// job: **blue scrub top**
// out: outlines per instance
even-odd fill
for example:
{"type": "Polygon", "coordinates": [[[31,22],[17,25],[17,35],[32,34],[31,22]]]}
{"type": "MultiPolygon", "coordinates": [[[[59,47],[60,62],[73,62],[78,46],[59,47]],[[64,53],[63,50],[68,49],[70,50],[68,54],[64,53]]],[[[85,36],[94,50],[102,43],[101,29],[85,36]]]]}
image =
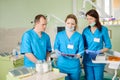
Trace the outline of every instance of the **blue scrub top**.
{"type": "MultiPolygon", "coordinates": [[[[80,33],[76,32],[74,32],[72,36],[71,35],[70,39],[68,38],[66,32],[64,31],[59,32],[56,36],[56,37],[55,41],[54,46],[55,51],[56,49],[60,51],[61,52],[65,53],[66,54],[78,54],[83,55],[84,51],[84,47],[82,35],[80,33]],[[68,48],[68,45],[72,45],[73,47],[72,48],[68,48]]],[[[80,68],[78,67],[80,67],[80,63],[79,59],[71,59],[61,56],[58,57],[58,62],[57,62],[59,69],[61,66],[64,70],[65,69],[66,72],[70,71],[71,67],[73,69],[78,69],[76,67],[80,68]]]]}
{"type": "MultiPolygon", "coordinates": [[[[85,49],[91,50],[95,51],[100,50],[104,48],[112,49],[110,48],[112,47],[108,32],[108,29],[104,26],[103,25],[101,30],[100,32],[97,28],[94,33],[92,33],[89,26],[84,29],[82,34],[84,42],[85,49]]],[[[87,65],[92,65],[90,66],[95,65],[93,66],[97,65],[96,66],[100,64],[93,64],[91,61],[91,59],[89,55],[85,54],[84,56],[83,63],[87,65]]]]}
{"type": "MultiPolygon", "coordinates": [[[[26,31],[23,35],[22,37],[20,50],[21,54],[30,53],[31,53],[39,60],[45,60],[46,58],[46,53],[51,51],[51,46],[50,39],[48,35],[49,34],[47,34],[44,32],[42,32],[42,36],[40,38],[38,35],[33,29],[29,29],[31,30],[26,31]]],[[[24,65],[27,67],[35,67],[35,64],[31,61],[25,56],[24,57],[24,65]]]]}

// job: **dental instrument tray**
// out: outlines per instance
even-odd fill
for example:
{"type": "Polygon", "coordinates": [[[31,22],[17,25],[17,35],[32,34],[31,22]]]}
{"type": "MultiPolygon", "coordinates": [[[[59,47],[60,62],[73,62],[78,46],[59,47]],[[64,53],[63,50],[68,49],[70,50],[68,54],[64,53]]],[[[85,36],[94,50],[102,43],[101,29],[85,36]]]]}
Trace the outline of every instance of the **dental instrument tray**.
{"type": "Polygon", "coordinates": [[[101,55],[97,55],[96,58],[96,60],[92,60],[93,63],[116,63],[120,64],[120,52],[111,50],[109,50],[109,51],[101,55]]]}
{"type": "Polygon", "coordinates": [[[97,55],[96,60],[92,60],[93,63],[120,63],[120,57],[114,56],[109,56],[103,55],[105,56],[98,56],[97,55]]]}
{"type": "Polygon", "coordinates": [[[120,57],[112,56],[108,56],[108,61],[120,61],[120,57]]]}
{"type": "Polygon", "coordinates": [[[110,51],[109,53],[105,53],[105,55],[100,56],[102,55],[97,55],[96,58],[96,60],[92,60],[93,63],[100,63],[105,64],[103,63],[108,64],[108,68],[115,70],[114,71],[114,75],[112,79],[112,80],[116,80],[115,77],[116,79],[118,69],[120,69],[120,53],[116,51],[112,51],[112,54],[110,51]]]}
{"type": "Polygon", "coordinates": [[[10,75],[14,77],[22,78],[28,76],[32,75],[35,71],[32,69],[24,67],[20,67],[13,69],[8,72],[9,74],[10,75]]]}
{"type": "Polygon", "coordinates": [[[5,57],[11,55],[11,54],[7,52],[4,52],[0,53],[1,58],[2,57],[5,57]]]}

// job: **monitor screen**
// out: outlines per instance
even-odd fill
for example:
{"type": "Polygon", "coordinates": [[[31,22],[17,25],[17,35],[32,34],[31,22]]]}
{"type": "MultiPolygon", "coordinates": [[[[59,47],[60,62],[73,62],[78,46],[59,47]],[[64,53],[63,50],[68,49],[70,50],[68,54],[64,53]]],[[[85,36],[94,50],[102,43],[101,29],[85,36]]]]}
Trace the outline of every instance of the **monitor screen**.
{"type": "Polygon", "coordinates": [[[59,32],[65,30],[65,27],[64,26],[60,26],[58,27],[57,28],[57,32],[59,32]]]}

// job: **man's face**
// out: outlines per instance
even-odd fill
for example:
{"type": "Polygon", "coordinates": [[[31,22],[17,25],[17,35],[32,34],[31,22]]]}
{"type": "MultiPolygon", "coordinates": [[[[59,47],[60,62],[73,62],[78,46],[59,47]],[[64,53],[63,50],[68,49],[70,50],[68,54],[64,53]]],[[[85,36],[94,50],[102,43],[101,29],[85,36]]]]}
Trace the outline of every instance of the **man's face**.
{"type": "Polygon", "coordinates": [[[47,24],[47,20],[42,17],[41,17],[39,21],[38,23],[37,21],[37,26],[38,24],[37,29],[40,31],[45,31],[47,24]]]}

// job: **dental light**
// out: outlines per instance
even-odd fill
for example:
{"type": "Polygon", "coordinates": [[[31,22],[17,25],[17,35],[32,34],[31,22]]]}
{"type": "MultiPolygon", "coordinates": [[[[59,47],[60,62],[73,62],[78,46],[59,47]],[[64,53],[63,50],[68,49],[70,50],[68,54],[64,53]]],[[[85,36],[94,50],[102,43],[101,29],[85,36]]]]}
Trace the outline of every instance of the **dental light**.
{"type": "Polygon", "coordinates": [[[62,20],[58,17],[54,15],[51,15],[51,17],[52,17],[63,24],[64,24],[64,21],[62,20]]]}
{"type": "Polygon", "coordinates": [[[97,9],[100,13],[100,18],[109,18],[113,17],[109,15],[104,11],[95,4],[90,0],[83,0],[83,4],[82,8],[79,12],[79,17],[83,17],[84,19],[85,15],[86,11],[85,13],[85,8],[87,1],[89,3],[96,8],[96,11],[97,9]]]}

